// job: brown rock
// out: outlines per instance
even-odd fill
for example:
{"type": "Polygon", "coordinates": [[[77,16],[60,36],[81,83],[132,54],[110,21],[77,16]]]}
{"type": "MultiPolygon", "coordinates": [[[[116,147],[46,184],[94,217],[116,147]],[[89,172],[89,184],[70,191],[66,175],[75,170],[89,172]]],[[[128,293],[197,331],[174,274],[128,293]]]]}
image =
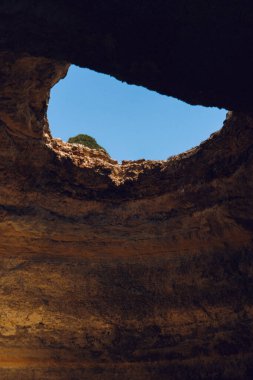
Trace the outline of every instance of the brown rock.
{"type": "Polygon", "coordinates": [[[120,165],[103,152],[65,143],[50,136],[46,114],[50,86],[66,74],[68,64],[42,58],[5,52],[1,54],[0,69],[2,78],[0,116],[1,159],[0,164],[0,268],[1,272],[0,367],[0,379],[139,379],[252,379],[253,264],[252,259],[253,161],[253,117],[241,113],[229,113],[222,129],[198,147],[165,161],[130,162],[120,165]]]}

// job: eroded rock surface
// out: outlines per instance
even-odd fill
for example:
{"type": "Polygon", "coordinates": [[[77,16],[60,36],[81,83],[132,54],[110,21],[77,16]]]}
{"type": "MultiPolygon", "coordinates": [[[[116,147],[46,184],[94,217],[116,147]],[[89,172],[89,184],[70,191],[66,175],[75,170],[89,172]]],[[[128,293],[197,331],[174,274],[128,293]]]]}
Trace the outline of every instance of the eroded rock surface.
{"type": "Polygon", "coordinates": [[[222,129],[198,147],[166,161],[126,162],[120,165],[103,152],[64,143],[50,136],[46,116],[46,110],[50,87],[67,73],[68,64],[48,59],[4,52],[1,56],[0,157],[0,293],[0,379],[7,379],[141,379],[224,379],[229,380],[252,379],[253,373],[252,334],[253,310],[252,212],[253,208],[253,117],[239,112],[229,113],[222,129]]]}
{"type": "Polygon", "coordinates": [[[155,91],[179,98],[192,104],[200,104],[247,112],[252,112],[253,104],[251,90],[253,86],[252,68],[253,60],[252,36],[253,32],[253,5],[251,0],[175,0],[94,0],[90,1],[86,0],[0,0],[0,50],[13,50],[65,61],[115,76],[119,79],[127,82],[145,86],[155,91]]]}

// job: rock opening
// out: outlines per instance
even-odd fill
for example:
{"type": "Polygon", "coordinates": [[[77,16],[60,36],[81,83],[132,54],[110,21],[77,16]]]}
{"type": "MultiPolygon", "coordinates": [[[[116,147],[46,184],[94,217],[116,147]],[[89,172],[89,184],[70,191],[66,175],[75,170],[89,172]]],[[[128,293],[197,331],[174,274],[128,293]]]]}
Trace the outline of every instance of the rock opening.
{"type": "Polygon", "coordinates": [[[215,108],[207,108],[199,106],[191,106],[181,101],[148,90],[142,87],[132,86],[105,75],[86,69],[71,66],[66,77],[55,85],[51,92],[48,115],[50,126],[53,136],[59,137],[65,141],[70,137],[80,134],[87,134],[95,138],[99,144],[103,146],[112,158],[119,161],[144,159],[155,160],[165,160],[169,157],[181,153],[198,145],[221,127],[225,119],[226,111],[215,108]]]}

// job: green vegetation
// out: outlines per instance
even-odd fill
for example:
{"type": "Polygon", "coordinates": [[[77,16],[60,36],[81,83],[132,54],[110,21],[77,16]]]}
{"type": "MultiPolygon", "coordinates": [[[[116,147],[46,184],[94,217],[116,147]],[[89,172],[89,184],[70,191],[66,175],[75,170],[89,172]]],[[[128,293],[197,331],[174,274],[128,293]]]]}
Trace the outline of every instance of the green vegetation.
{"type": "Polygon", "coordinates": [[[92,149],[101,149],[105,152],[107,151],[101,146],[100,146],[94,138],[88,135],[84,134],[80,134],[76,136],[69,138],[68,143],[75,144],[79,144],[83,145],[92,149]]]}

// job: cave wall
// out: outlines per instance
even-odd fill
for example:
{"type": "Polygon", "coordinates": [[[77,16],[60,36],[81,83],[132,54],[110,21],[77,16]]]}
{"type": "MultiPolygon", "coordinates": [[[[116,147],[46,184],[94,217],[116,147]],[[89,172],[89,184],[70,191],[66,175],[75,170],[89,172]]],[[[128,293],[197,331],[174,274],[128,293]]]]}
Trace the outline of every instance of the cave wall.
{"type": "Polygon", "coordinates": [[[247,70],[251,57],[251,45],[245,46],[251,36],[251,6],[234,1],[225,10],[225,2],[184,2],[106,2],[44,2],[2,1],[0,8],[1,50],[0,57],[0,272],[0,379],[118,379],[187,379],[247,380],[253,377],[252,331],[253,313],[252,211],[253,207],[253,119],[251,113],[250,85],[252,78],[247,70]],[[194,149],[164,161],[127,162],[121,166],[104,152],[64,143],[51,137],[46,114],[51,87],[67,73],[69,62],[80,64],[194,103],[225,106],[234,110],[228,114],[222,129],[194,149]],[[227,66],[225,76],[220,73],[227,66]],[[222,29],[221,37],[214,40],[222,29]]]}
{"type": "Polygon", "coordinates": [[[253,6],[251,0],[214,0],[210,1],[194,0],[189,1],[183,0],[129,0],[124,2],[120,0],[94,1],[82,0],[46,0],[42,2],[37,0],[2,0],[0,6],[0,50],[14,50],[66,61],[112,75],[124,81],[145,86],[156,91],[179,98],[192,104],[223,107],[227,109],[251,112],[253,108],[251,90],[253,86],[252,73],[253,58],[252,37],[253,6]]]}

